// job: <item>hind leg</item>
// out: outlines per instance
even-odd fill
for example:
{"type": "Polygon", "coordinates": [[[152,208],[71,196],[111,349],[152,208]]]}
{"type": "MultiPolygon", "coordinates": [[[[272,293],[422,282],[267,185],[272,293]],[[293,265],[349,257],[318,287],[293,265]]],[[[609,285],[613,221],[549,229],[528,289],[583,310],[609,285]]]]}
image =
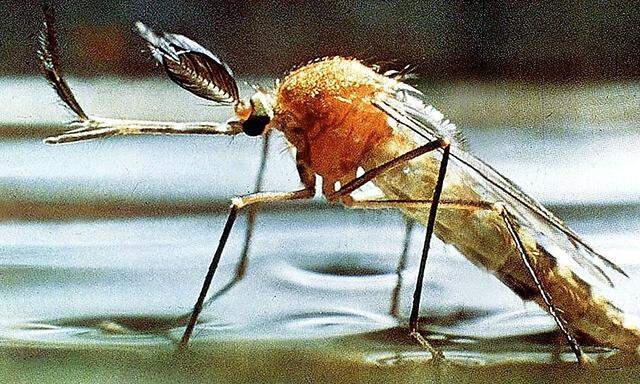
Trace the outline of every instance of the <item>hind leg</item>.
{"type": "Polygon", "coordinates": [[[529,274],[533,280],[549,312],[554,319],[559,329],[561,330],[578,361],[582,364],[588,364],[589,360],[582,350],[576,339],[567,325],[566,321],[561,317],[561,311],[556,307],[550,294],[548,293],[539,277],[521,240],[515,225],[507,208],[502,204],[496,204],[496,210],[500,213],[520,255],[521,259],[529,274]]]}
{"type": "Polygon", "coordinates": [[[330,194],[325,193],[329,200],[341,200],[348,205],[353,205],[353,199],[350,193],[367,183],[377,176],[402,164],[409,160],[430,152],[440,149],[442,149],[442,157],[437,181],[433,193],[433,197],[430,203],[430,208],[425,237],[422,255],[415,287],[409,325],[410,336],[416,340],[420,345],[429,350],[434,359],[439,360],[443,358],[442,352],[432,347],[420,333],[418,329],[418,316],[425,270],[431,239],[435,225],[436,215],[444,183],[450,150],[450,144],[447,140],[441,139],[437,139],[402,155],[386,163],[372,169],[366,172],[361,176],[342,186],[340,190],[330,194]]]}

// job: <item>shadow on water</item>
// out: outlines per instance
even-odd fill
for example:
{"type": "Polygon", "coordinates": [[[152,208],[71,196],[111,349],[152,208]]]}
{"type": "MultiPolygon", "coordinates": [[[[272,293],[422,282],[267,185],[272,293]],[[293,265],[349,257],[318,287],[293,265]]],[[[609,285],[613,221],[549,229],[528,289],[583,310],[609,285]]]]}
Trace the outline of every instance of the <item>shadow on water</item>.
{"type": "MultiPolygon", "coordinates": [[[[194,344],[186,352],[178,353],[173,344],[163,343],[154,344],[155,339],[139,334],[137,343],[102,342],[99,348],[84,342],[64,345],[26,344],[2,347],[4,360],[0,363],[0,370],[11,373],[16,382],[133,382],[166,383],[181,382],[200,383],[215,382],[234,383],[257,382],[343,382],[438,383],[530,382],[541,383],[569,382],[574,383],[610,383],[633,382],[640,374],[636,361],[603,353],[596,368],[583,368],[567,360],[567,354],[560,354],[550,346],[532,349],[527,342],[502,341],[491,347],[493,343],[455,342],[450,341],[434,344],[443,349],[448,360],[440,363],[433,362],[428,353],[411,345],[403,328],[392,328],[383,331],[358,335],[307,341],[220,341],[194,344]]],[[[102,339],[121,337],[110,335],[102,339]]]]}

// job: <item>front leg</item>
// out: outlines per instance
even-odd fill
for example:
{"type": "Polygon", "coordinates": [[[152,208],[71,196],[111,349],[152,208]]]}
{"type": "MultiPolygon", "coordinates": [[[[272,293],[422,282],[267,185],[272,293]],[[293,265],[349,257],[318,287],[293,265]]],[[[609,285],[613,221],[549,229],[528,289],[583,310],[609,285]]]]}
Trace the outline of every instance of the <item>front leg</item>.
{"type": "Polygon", "coordinates": [[[202,285],[201,290],[190,316],[189,322],[184,332],[179,345],[179,349],[184,349],[188,343],[195,326],[198,317],[203,308],[206,296],[217,268],[230,233],[239,211],[245,208],[253,206],[262,203],[266,203],[309,199],[313,197],[315,193],[315,176],[302,162],[298,160],[297,167],[300,178],[305,188],[296,191],[288,192],[261,192],[233,198],[228,217],[224,227],[217,247],[202,285]]]}
{"type": "Polygon", "coordinates": [[[59,144],[90,140],[115,136],[136,135],[182,135],[186,134],[191,135],[195,134],[204,135],[235,135],[242,132],[241,125],[233,121],[227,123],[207,122],[187,122],[183,123],[177,122],[147,121],[106,118],[93,116],[78,116],[78,120],[71,124],[72,129],[56,136],[48,137],[43,141],[47,144],[59,144]]]}

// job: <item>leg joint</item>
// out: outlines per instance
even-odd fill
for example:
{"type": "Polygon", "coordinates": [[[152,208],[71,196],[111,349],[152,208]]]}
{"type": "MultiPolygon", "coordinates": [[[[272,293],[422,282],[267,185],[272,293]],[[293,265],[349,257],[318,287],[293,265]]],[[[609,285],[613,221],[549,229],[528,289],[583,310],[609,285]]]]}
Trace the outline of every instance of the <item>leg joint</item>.
{"type": "Polygon", "coordinates": [[[274,202],[296,200],[307,199],[312,198],[314,194],[314,189],[309,188],[299,190],[290,192],[263,192],[250,194],[236,197],[231,200],[231,209],[237,211],[253,204],[274,202]]]}
{"type": "Polygon", "coordinates": [[[492,209],[503,216],[508,214],[508,211],[505,204],[502,202],[495,202],[491,204],[491,209],[492,209]]]}
{"type": "Polygon", "coordinates": [[[250,203],[245,202],[244,196],[237,196],[231,199],[231,204],[230,208],[233,210],[239,210],[246,206],[250,204],[250,203]]]}

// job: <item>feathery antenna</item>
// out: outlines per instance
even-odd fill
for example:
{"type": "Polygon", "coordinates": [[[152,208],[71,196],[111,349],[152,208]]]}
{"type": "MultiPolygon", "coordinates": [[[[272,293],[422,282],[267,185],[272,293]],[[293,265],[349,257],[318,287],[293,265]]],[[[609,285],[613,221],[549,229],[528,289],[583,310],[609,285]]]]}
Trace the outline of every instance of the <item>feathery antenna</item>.
{"type": "Polygon", "coordinates": [[[135,26],[140,36],[146,40],[154,58],[163,66],[170,79],[183,88],[199,97],[222,104],[236,104],[239,100],[239,91],[231,69],[212,53],[194,41],[182,35],[166,33],[161,35],[157,34],[142,22],[136,22],[135,26]]]}
{"type": "Polygon", "coordinates": [[[55,15],[53,7],[47,2],[43,0],[42,7],[44,18],[43,28],[39,35],[39,46],[38,55],[42,72],[47,80],[67,107],[81,120],[88,120],[88,116],[80,106],[62,74],[59,54],[56,40],[55,19],[55,15]]]}

